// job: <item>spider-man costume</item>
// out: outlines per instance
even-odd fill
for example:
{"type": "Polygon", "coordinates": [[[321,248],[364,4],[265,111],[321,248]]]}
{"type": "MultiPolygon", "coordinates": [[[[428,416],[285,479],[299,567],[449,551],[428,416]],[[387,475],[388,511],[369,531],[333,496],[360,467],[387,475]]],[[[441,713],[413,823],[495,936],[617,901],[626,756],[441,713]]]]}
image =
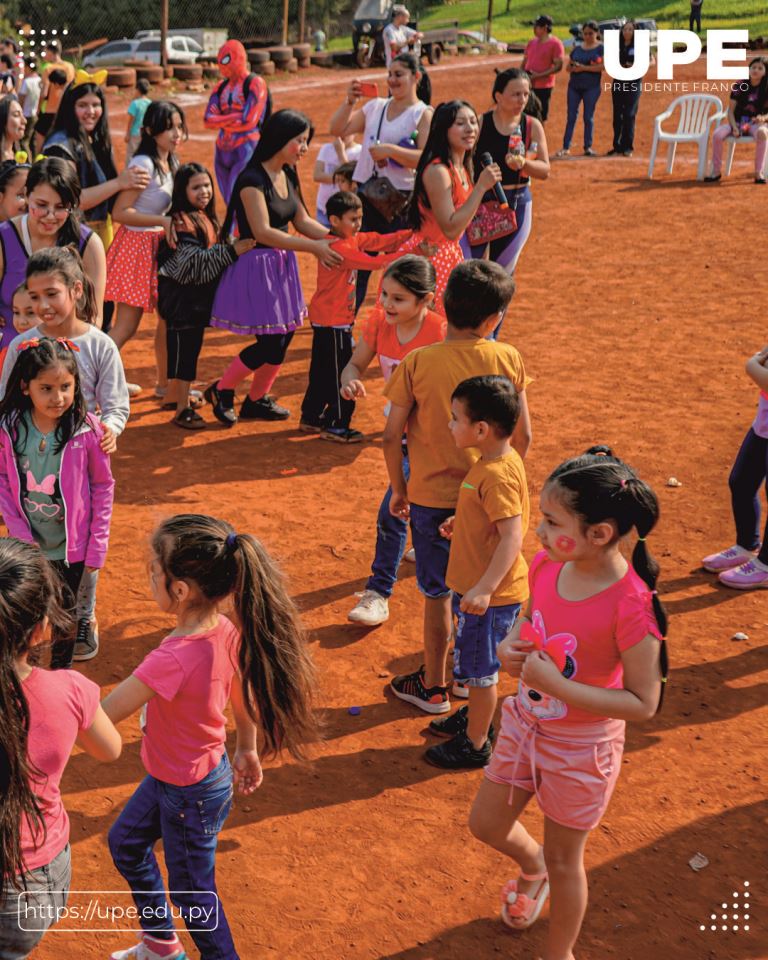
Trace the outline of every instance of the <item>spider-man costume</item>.
{"type": "Polygon", "coordinates": [[[218,184],[224,199],[228,204],[235,180],[250,158],[260,138],[261,128],[271,111],[271,99],[266,83],[262,77],[250,73],[245,49],[239,41],[229,40],[219,49],[218,60],[220,71],[225,79],[210,97],[204,118],[206,127],[219,129],[215,150],[215,171],[218,184]]]}

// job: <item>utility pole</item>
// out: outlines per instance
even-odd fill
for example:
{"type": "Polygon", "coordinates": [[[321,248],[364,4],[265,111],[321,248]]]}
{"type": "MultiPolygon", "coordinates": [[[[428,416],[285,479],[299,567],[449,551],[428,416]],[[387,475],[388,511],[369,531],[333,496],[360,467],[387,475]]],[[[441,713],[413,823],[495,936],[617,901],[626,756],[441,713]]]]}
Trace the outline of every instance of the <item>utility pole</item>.
{"type": "Polygon", "coordinates": [[[488,0],[488,8],[486,26],[486,42],[490,41],[492,27],[493,11],[493,0],[488,0]]]}
{"type": "Polygon", "coordinates": [[[167,49],[167,42],[169,22],[169,0],[161,0],[160,44],[160,63],[164,69],[168,66],[167,49]]]}
{"type": "Polygon", "coordinates": [[[305,39],[306,19],[306,0],[299,0],[299,32],[298,43],[304,43],[305,39]]]}
{"type": "Polygon", "coordinates": [[[283,5],[283,16],[282,39],[282,45],[287,45],[288,37],[289,4],[289,0],[284,0],[283,5]]]}

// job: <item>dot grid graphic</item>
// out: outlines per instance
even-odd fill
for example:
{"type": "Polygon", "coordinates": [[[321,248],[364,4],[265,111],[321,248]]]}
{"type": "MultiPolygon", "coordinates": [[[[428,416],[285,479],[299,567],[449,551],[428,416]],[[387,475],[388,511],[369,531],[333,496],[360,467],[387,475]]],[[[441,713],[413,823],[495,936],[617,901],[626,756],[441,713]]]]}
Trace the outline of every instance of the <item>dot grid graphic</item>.
{"type": "Polygon", "coordinates": [[[711,912],[709,924],[703,923],[699,926],[700,931],[723,932],[736,932],[743,931],[748,932],[750,928],[750,881],[743,881],[743,891],[734,891],[730,903],[722,902],[719,912],[711,912]]]}

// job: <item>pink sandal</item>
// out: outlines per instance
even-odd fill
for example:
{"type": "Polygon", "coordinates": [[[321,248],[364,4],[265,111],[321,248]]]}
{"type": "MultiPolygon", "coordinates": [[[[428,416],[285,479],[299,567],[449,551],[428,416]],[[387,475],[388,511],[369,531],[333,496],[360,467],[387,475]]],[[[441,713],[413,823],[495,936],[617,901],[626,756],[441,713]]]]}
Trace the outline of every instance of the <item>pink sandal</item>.
{"type": "Polygon", "coordinates": [[[519,930],[527,929],[537,920],[549,895],[548,873],[544,872],[534,875],[520,874],[520,879],[531,882],[542,881],[534,898],[517,891],[518,879],[510,880],[503,888],[501,894],[502,903],[501,916],[504,923],[512,929],[519,930]]]}

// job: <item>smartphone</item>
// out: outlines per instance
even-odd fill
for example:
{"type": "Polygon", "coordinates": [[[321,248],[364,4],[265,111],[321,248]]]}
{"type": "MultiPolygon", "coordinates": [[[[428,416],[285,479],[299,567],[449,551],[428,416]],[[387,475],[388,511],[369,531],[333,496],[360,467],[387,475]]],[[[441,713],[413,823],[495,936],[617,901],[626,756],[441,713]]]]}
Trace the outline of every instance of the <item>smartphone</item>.
{"type": "Polygon", "coordinates": [[[370,98],[379,98],[378,89],[376,84],[372,82],[359,82],[361,97],[370,98]]]}

